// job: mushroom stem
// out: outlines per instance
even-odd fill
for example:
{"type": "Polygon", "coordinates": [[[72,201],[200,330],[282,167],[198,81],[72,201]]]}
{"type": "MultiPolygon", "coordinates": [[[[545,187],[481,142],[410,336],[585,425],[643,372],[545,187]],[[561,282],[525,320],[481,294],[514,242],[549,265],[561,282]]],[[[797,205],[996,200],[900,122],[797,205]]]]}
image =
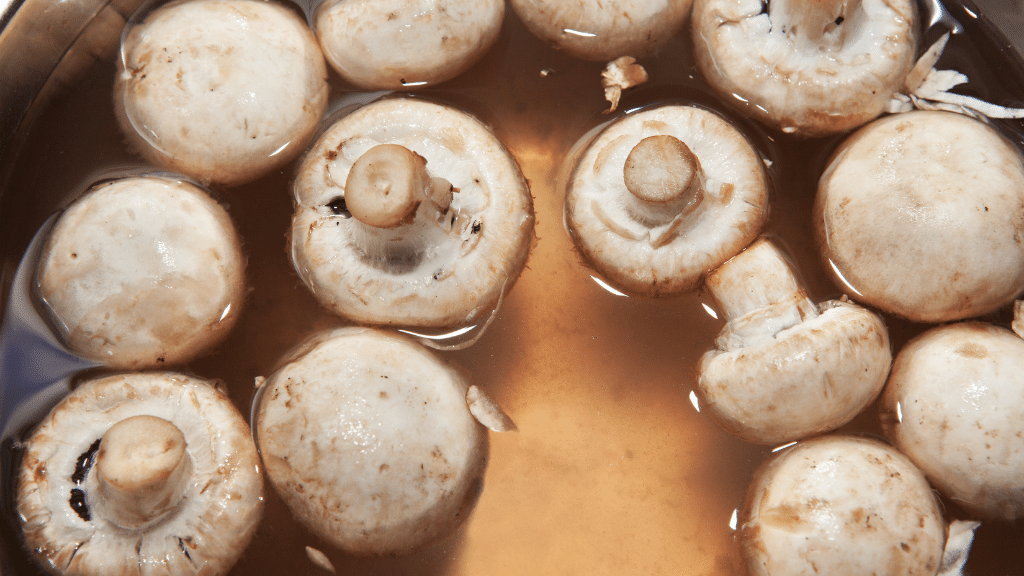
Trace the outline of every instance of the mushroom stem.
{"type": "Polygon", "coordinates": [[[95,473],[97,485],[95,506],[107,519],[121,527],[131,529],[142,528],[158,520],[177,507],[192,475],[192,466],[183,434],[173,423],[155,416],[141,415],[127,418],[116,423],[103,436],[96,456],[95,473]]]}
{"type": "Polygon", "coordinates": [[[798,41],[819,46],[824,45],[841,45],[844,39],[843,34],[830,38],[826,36],[833,31],[860,8],[861,0],[772,0],[768,5],[769,18],[772,24],[788,36],[798,41]]]}
{"type": "Polygon", "coordinates": [[[628,155],[623,168],[625,186],[637,201],[632,205],[638,216],[652,224],[665,224],[700,201],[704,195],[705,176],[698,158],[684,142],[670,135],[658,135],[645,138],[633,147],[628,155]]]}
{"type": "Polygon", "coordinates": [[[346,179],[345,192],[346,205],[352,216],[364,224],[377,228],[393,228],[411,222],[423,200],[430,200],[443,212],[451,203],[453,191],[451,184],[443,178],[431,177],[426,168],[426,159],[401,145],[393,144],[383,144],[371,148],[355,161],[346,179]]]}

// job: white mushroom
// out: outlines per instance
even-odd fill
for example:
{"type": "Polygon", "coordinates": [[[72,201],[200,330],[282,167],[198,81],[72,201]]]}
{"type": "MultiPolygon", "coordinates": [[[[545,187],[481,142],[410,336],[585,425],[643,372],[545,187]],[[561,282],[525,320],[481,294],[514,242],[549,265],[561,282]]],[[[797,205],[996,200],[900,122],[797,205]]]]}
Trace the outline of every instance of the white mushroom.
{"type": "Polygon", "coordinates": [[[707,277],[706,285],[721,305],[727,323],[714,346],[700,361],[698,384],[701,409],[732,434],[756,444],[775,444],[797,440],[836,429],[851,420],[876,398],[883,386],[892,360],[887,330],[879,316],[844,299],[814,305],[807,297],[781,253],[768,240],[760,240],[707,277]]]}
{"type": "Polygon", "coordinates": [[[486,127],[465,112],[417,99],[385,99],[363,107],[335,123],[305,157],[294,185],[295,205],[290,242],[295,269],[320,302],[334,312],[363,323],[445,328],[466,326],[490,314],[521,272],[533,237],[534,216],[530,191],[514,159],[486,127]]]}
{"type": "Polygon", "coordinates": [[[650,54],[665,45],[680,29],[689,15],[693,0],[576,0],[569,2],[562,0],[510,0],[512,8],[531,33],[547,43],[575,57],[591,61],[606,62],[622,56],[642,57],[650,54]]]}
{"type": "Polygon", "coordinates": [[[350,553],[366,555],[405,553],[451,534],[466,518],[479,493],[488,451],[486,428],[472,415],[467,398],[471,388],[460,372],[411,339],[380,329],[344,328],[318,335],[300,347],[290,360],[266,381],[256,405],[254,427],[262,458],[272,485],[299,521],[325,540],[350,553]]]}
{"type": "Polygon", "coordinates": [[[955,113],[918,111],[881,118],[852,135],[833,156],[819,182],[814,211],[817,233],[824,255],[839,280],[852,292],[851,296],[887,312],[920,322],[940,322],[985,314],[1010,303],[1024,288],[1024,160],[1017,146],[980,121],[955,113]]]}
{"type": "Polygon", "coordinates": [[[880,442],[864,438],[833,436],[802,442],[782,452],[760,468],[748,489],[742,512],[739,517],[739,543],[750,576],[781,576],[820,574],[832,576],[934,576],[940,567],[946,536],[946,528],[937,502],[924,476],[902,454],[880,442]]]}
{"type": "Polygon", "coordinates": [[[362,88],[375,89],[398,89],[437,84],[459,75],[482,58],[497,40],[504,19],[505,0],[327,0],[318,9],[315,20],[315,30],[328,62],[346,80],[362,88]]]}
{"type": "Polygon", "coordinates": [[[740,106],[748,115],[785,132],[808,136],[820,136],[852,129],[884,113],[916,62],[918,17],[914,0],[830,0],[819,2],[801,0],[695,0],[692,21],[695,57],[702,75],[720,96],[740,106]]]}
{"type": "Polygon", "coordinates": [[[719,266],[756,238],[768,216],[768,181],[762,159],[743,135],[717,114],[695,106],[667,105],[624,116],[606,127],[585,146],[574,163],[568,180],[565,204],[565,224],[579,251],[609,282],[630,293],[655,296],[669,295],[694,289],[707,272],[719,266]]]}
{"type": "Polygon", "coordinates": [[[255,0],[179,0],[158,9],[129,30],[124,39],[115,89],[115,109],[123,132],[137,151],[153,163],[207,182],[236,185],[251,181],[292,161],[304,148],[319,122],[327,104],[326,66],[316,40],[305,22],[290,9],[271,2],[255,0]]]}
{"type": "Polygon", "coordinates": [[[187,182],[158,177],[130,177],[97,185],[71,204],[60,216],[50,232],[37,269],[38,291],[54,324],[72,350],[81,355],[115,367],[132,369],[178,364],[195,357],[223,339],[237,320],[245,291],[244,261],[239,239],[227,211],[201,189],[187,182]]]}
{"type": "Polygon", "coordinates": [[[84,383],[58,404],[27,440],[19,474],[17,505],[27,548],[49,573],[94,576],[160,573],[214,575],[227,573],[251,540],[263,509],[263,485],[256,451],[247,423],[228,398],[208,382],[170,373],[107,376],[84,383]]]}

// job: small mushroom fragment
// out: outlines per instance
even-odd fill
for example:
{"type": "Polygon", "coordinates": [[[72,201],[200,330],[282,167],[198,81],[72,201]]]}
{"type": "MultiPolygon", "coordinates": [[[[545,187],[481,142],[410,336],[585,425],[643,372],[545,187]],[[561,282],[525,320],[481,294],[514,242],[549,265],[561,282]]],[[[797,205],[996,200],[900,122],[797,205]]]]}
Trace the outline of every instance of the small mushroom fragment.
{"type": "Polygon", "coordinates": [[[115,87],[115,109],[123,132],[137,151],[149,161],[205,182],[233,185],[244,184],[287,164],[299,154],[316,128],[327,105],[328,88],[326,66],[318,44],[307,24],[292,10],[272,2],[256,0],[180,0],[158,8],[124,36],[115,87]]]}
{"type": "Polygon", "coordinates": [[[326,308],[362,323],[441,328],[465,327],[491,313],[523,269],[533,236],[534,214],[528,186],[514,159],[487,128],[469,114],[441,105],[413,99],[385,99],[369,104],[336,122],[305,157],[294,185],[295,209],[290,240],[292,260],[301,278],[326,308]]]}
{"type": "Polygon", "coordinates": [[[610,103],[610,108],[603,113],[609,114],[617,109],[623,90],[640,85],[648,81],[649,77],[646,71],[641,65],[637,64],[635,58],[623,56],[608,63],[602,73],[601,83],[604,90],[606,100],[610,103]]]}
{"type": "Polygon", "coordinates": [[[782,131],[808,137],[822,136],[849,130],[871,120],[886,111],[894,94],[901,90],[916,60],[918,16],[914,0],[830,0],[819,2],[804,0],[695,0],[692,23],[696,62],[702,75],[720,96],[742,107],[746,114],[782,131]]]}
{"type": "Polygon", "coordinates": [[[897,356],[881,401],[882,426],[887,436],[917,465],[940,492],[978,517],[1011,520],[1024,517],[1024,357],[1024,342],[1019,335],[999,326],[977,322],[965,322],[933,328],[908,343],[897,356]]]}
{"type": "Polygon", "coordinates": [[[569,177],[565,205],[565,221],[569,233],[581,254],[611,283],[629,293],[651,296],[665,296],[694,289],[707,272],[717,267],[756,238],[767,218],[768,180],[762,159],[743,135],[717,114],[693,106],[667,105],[627,115],[608,125],[582,149],[569,177]]]}
{"type": "Polygon", "coordinates": [[[941,322],[983,315],[1008,304],[1024,289],[1024,158],[1016,146],[983,122],[953,112],[915,111],[879,119],[848,138],[832,157],[819,182],[814,211],[817,236],[825,257],[840,283],[847,285],[852,297],[887,312],[918,322],[941,322]]]}
{"type": "Polygon", "coordinates": [[[225,394],[206,381],[171,373],[145,373],[110,376],[85,382],[59,403],[26,441],[17,490],[17,508],[28,549],[48,573],[92,576],[149,573],[153,570],[174,574],[224,574],[231,568],[253,537],[263,509],[263,483],[256,450],[247,423],[225,394]]]}
{"type": "Polygon", "coordinates": [[[883,386],[892,360],[887,330],[879,316],[844,299],[814,305],[807,297],[779,250],[768,240],[760,240],[707,277],[706,285],[722,306],[727,323],[712,349],[700,359],[698,390],[702,409],[727,431],[747,441],[760,444],[775,444],[797,440],[836,429],[851,420],[876,398],[883,386]]]}
{"type": "Polygon", "coordinates": [[[50,231],[36,273],[38,293],[57,330],[74,352],[117,368],[136,369],[177,364],[193,358],[224,339],[237,320],[245,292],[244,260],[238,236],[226,210],[203,190],[184,181],[152,176],[125,178],[99,184],[82,195],[63,212],[50,231]]]}
{"type": "Polygon", "coordinates": [[[548,44],[577,58],[591,61],[606,62],[622,56],[640,57],[649,55],[666,44],[682,26],[689,15],[693,0],[578,0],[571,2],[560,0],[511,0],[510,4],[520,19],[533,34],[548,44]]]}
{"type": "Polygon", "coordinates": [[[748,490],[739,521],[739,544],[750,576],[787,576],[799,574],[827,574],[831,576],[934,576],[939,569],[946,538],[946,527],[937,502],[924,476],[907,458],[887,445],[871,439],[845,436],[827,436],[796,444],[775,456],[758,470],[748,490]]]}
{"type": "MultiPolygon", "coordinates": [[[[350,553],[362,555],[403,554],[449,535],[464,521],[479,495],[488,449],[486,429],[472,414],[467,396],[472,392],[479,404],[481,391],[469,385],[460,372],[411,339],[388,331],[364,328],[344,328],[314,336],[266,381],[256,406],[254,427],[261,454],[272,485],[299,521],[325,540],[350,553]]],[[[503,413],[496,420],[515,428],[503,413]]]]}
{"type": "Polygon", "coordinates": [[[482,58],[497,40],[504,19],[505,3],[501,0],[327,0],[317,10],[315,20],[315,30],[327,61],[346,80],[360,87],[370,89],[401,89],[435,84],[451,79],[465,71],[482,58]]]}

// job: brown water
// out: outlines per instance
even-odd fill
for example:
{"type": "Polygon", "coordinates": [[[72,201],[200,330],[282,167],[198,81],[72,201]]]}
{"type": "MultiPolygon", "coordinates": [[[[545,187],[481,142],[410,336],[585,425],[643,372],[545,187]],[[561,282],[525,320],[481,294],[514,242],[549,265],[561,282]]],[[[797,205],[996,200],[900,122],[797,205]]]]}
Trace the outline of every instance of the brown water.
{"type": "MultiPolygon", "coordinates": [[[[616,296],[597,285],[562,227],[562,201],[557,178],[565,152],[589,129],[606,119],[599,64],[578,62],[534,40],[510,12],[497,47],[465,76],[416,94],[464,108],[489,123],[517,159],[530,182],[537,214],[537,239],[525,270],[482,340],[464,351],[441,353],[470,370],[475,383],[494,396],[520,427],[517,433],[491,434],[491,457],[481,500],[463,528],[451,537],[408,557],[376,559],[352,558],[334,550],[291,521],[288,511],[270,490],[263,527],[232,574],[322,573],[306,557],[307,544],[326,552],[340,574],[735,574],[733,534],[730,522],[753,471],[772,450],[733,439],[697,411],[691,400],[697,362],[723,325],[706,311],[717,304],[703,291],[673,299],[651,300],[616,296]]],[[[344,322],[319,308],[293,271],[284,248],[291,217],[288,169],[241,188],[219,190],[244,238],[251,289],[240,321],[228,339],[208,356],[183,368],[198,375],[225,381],[237,406],[247,414],[255,377],[269,374],[280,357],[306,335],[344,322]]],[[[113,63],[99,63],[77,93],[60,98],[37,126],[1,204],[6,281],[35,230],[56,208],[100,177],[138,166],[138,161],[123,145],[110,105],[113,63]]],[[[775,187],[768,229],[792,255],[812,299],[819,301],[841,295],[820,262],[810,227],[814,185],[832,141],[798,141],[739,122],[770,160],[775,187]]],[[[701,82],[690,55],[687,34],[679,34],[657,57],[641,60],[652,78],[648,85],[626,92],[621,110],[668,100],[703,103],[724,111],[701,82]]],[[[1021,70],[1008,65],[970,21],[964,26],[978,44],[957,35],[939,68],[954,67],[972,76],[972,91],[998,101],[1022,90],[1021,70]]],[[[1024,574],[1022,525],[988,523],[980,529],[971,559],[970,575],[1024,574]]],[[[925,327],[886,318],[896,348],[925,327]]],[[[842,431],[879,433],[874,405],[842,431]]],[[[17,557],[16,573],[31,573],[30,563],[17,557]]],[[[1012,136],[1020,144],[1021,123],[1007,123],[1012,136]]],[[[950,518],[964,517],[954,505],[945,503],[950,518]]],[[[336,80],[334,97],[343,96],[344,84],[336,80]]],[[[993,319],[1006,323],[1005,310],[993,319]]]]}

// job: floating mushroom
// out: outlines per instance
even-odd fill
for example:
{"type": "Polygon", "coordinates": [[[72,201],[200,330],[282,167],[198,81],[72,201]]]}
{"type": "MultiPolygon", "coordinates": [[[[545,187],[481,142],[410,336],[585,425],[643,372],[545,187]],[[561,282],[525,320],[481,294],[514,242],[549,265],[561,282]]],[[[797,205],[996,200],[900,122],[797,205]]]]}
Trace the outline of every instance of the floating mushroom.
{"type": "Polygon", "coordinates": [[[259,447],[271,483],[297,519],[321,538],[352,554],[371,555],[406,553],[450,534],[464,521],[479,495],[488,449],[486,431],[479,418],[497,431],[514,430],[512,422],[458,372],[424,347],[403,336],[383,330],[360,328],[344,328],[315,336],[263,385],[256,405],[254,425],[259,447]]]}
{"type": "Polygon", "coordinates": [[[609,282],[630,293],[654,296],[668,295],[694,289],[707,272],[719,266],[756,238],[768,215],[768,181],[762,158],[739,131],[716,113],[692,106],[667,105],[628,115],[608,125],[581,151],[568,180],[565,215],[567,229],[580,252],[609,282]]]}
{"type": "Polygon", "coordinates": [[[693,0],[666,0],[655,2],[640,0],[583,0],[568,2],[557,0],[510,0],[512,8],[531,33],[547,43],[575,57],[591,61],[605,62],[624,56],[640,57],[648,55],[665,45],[680,29],[689,15],[693,0]]]}
{"type": "Polygon", "coordinates": [[[779,250],[768,240],[760,240],[707,277],[706,285],[721,305],[727,323],[712,349],[700,361],[698,384],[701,409],[732,434],[756,444],[775,444],[797,440],[836,429],[851,420],[876,398],[884,384],[892,360],[887,330],[879,316],[844,299],[814,305],[807,297],[779,250]]]}
{"type": "Polygon", "coordinates": [[[905,80],[916,62],[918,15],[914,0],[830,0],[822,2],[799,0],[774,0],[767,2],[736,0],[697,0],[694,5],[692,26],[696,61],[702,75],[721,97],[740,106],[746,114],[785,132],[806,136],[820,136],[850,130],[885,113],[894,94],[903,89],[905,80]]]}
{"type": "Polygon", "coordinates": [[[247,423],[228,398],[208,382],[172,373],[107,376],[84,383],[58,404],[25,442],[17,492],[17,505],[27,549],[49,573],[100,576],[159,572],[173,574],[224,574],[230,569],[253,537],[263,507],[263,486],[255,448],[247,423]]]}
{"type": "Polygon", "coordinates": [[[294,185],[295,209],[290,240],[295,269],[320,302],[334,312],[363,323],[444,328],[467,326],[491,313],[522,271],[533,236],[534,214],[528,186],[514,159],[486,127],[469,115],[449,107],[414,99],[388,99],[369,104],[336,122],[304,158],[294,185]]]}
{"type": "Polygon", "coordinates": [[[318,8],[315,20],[315,30],[328,62],[346,80],[362,88],[375,89],[398,89],[436,84],[458,76],[482,58],[497,40],[504,17],[505,0],[385,0],[329,0],[318,8]]]}
{"type": "Polygon", "coordinates": [[[918,322],[940,322],[983,315],[1008,304],[1024,289],[1024,159],[1017,147],[989,126],[973,118],[949,112],[919,111],[881,118],[849,137],[832,157],[819,182],[814,211],[818,239],[837,280],[848,287],[852,297],[890,313],[918,322]]]}
{"type": "Polygon", "coordinates": [[[193,358],[222,340],[237,321],[245,290],[244,259],[236,231],[227,212],[203,190],[187,182],[154,176],[125,178],[97,185],[69,206],[54,224],[43,250],[37,270],[38,293],[59,332],[74,352],[114,367],[132,369],[178,364],[193,358]]]}
{"type": "Polygon", "coordinates": [[[328,91],[326,67],[319,46],[304,20],[287,8],[271,2],[254,0],[183,0],[161,7],[128,31],[124,39],[115,88],[115,107],[122,130],[136,150],[151,162],[202,181],[233,185],[246,183],[285,165],[299,154],[315,130],[326,107],[328,91]]]}

